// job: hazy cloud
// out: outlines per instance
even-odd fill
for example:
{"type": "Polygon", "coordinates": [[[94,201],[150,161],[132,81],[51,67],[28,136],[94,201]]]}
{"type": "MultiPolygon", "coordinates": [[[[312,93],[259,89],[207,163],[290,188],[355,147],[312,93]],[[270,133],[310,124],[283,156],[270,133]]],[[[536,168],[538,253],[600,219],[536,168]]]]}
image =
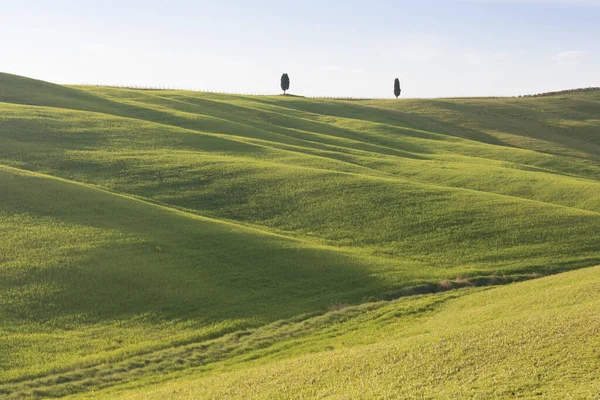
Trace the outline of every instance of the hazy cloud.
{"type": "Polygon", "coordinates": [[[343,72],[362,73],[366,73],[367,71],[363,69],[357,68],[350,68],[337,65],[324,65],[326,66],[321,66],[317,67],[317,69],[328,72],[343,72]]]}
{"type": "Polygon", "coordinates": [[[338,72],[344,70],[344,68],[340,66],[336,65],[327,65],[323,66],[319,66],[318,69],[325,71],[334,72],[338,72]]]}
{"type": "Polygon", "coordinates": [[[573,50],[568,51],[564,51],[555,55],[553,58],[560,65],[578,65],[583,64],[584,59],[591,53],[587,51],[573,50]]]}

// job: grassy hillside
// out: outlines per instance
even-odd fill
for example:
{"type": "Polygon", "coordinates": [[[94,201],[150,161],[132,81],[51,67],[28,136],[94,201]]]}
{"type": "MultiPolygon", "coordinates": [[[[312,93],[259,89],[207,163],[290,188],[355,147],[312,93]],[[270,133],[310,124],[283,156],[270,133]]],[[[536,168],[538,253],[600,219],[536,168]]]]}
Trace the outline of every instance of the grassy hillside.
{"type": "MultiPolygon", "coordinates": [[[[198,369],[195,374],[167,383],[100,394],[98,398],[115,399],[157,399],[288,398],[302,399],[325,398],[345,399],[500,398],[597,398],[600,394],[600,382],[596,373],[600,367],[600,290],[600,267],[508,286],[486,290],[469,290],[440,295],[420,297],[341,310],[313,319],[281,328],[271,327],[273,336],[279,333],[279,340],[266,347],[214,369],[212,375],[198,369]]],[[[256,343],[259,339],[250,335],[245,342],[256,343]]]]}
{"type": "MultiPolygon", "coordinates": [[[[282,97],[243,97],[194,92],[60,86],[0,73],[0,381],[0,393],[10,397],[63,395],[118,385],[150,382],[161,374],[211,368],[251,351],[234,339],[284,320],[313,317],[341,304],[355,304],[483,282],[506,282],[600,264],[600,92],[574,93],[541,98],[380,101],[338,101],[282,97]],[[208,339],[219,342],[207,351],[208,339]]],[[[425,297],[425,303],[453,297],[455,292],[425,297]]]]}
{"type": "Polygon", "coordinates": [[[123,356],[127,353],[196,340],[321,308],[337,302],[354,299],[381,287],[370,275],[378,272],[377,260],[361,259],[347,252],[192,215],[55,178],[2,167],[0,171],[0,187],[2,275],[0,279],[1,322],[0,348],[11,350],[2,359],[2,378],[9,380],[82,366],[123,356]]]}

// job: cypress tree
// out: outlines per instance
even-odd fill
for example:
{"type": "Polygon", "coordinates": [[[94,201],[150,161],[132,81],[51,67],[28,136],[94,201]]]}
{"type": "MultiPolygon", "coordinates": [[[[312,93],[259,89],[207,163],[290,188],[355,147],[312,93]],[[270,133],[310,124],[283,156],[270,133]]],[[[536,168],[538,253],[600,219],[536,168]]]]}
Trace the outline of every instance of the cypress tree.
{"type": "Polygon", "coordinates": [[[399,97],[401,93],[400,82],[398,78],[396,78],[394,82],[394,94],[396,97],[397,98],[399,97]]]}
{"type": "Polygon", "coordinates": [[[284,73],[281,78],[281,88],[284,92],[285,95],[286,93],[286,91],[289,90],[290,85],[290,81],[289,77],[287,73],[284,73]]]}

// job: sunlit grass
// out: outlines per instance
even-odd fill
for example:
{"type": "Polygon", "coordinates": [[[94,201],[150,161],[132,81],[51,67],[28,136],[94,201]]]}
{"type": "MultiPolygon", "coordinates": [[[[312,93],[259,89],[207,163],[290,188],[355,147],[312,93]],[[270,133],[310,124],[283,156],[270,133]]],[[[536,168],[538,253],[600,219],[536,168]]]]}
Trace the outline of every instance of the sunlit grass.
{"type": "Polygon", "coordinates": [[[347,308],[303,321],[271,326],[244,336],[236,347],[244,356],[231,357],[228,363],[216,361],[211,369],[198,369],[193,376],[186,375],[170,383],[153,384],[149,381],[130,391],[117,390],[98,394],[97,398],[142,399],[298,398],[496,398],[596,398],[599,388],[596,372],[600,364],[600,319],[597,312],[600,302],[598,294],[599,268],[592,268],[507,287],[482,290],[466,290],[347,308]]]}
{"type": "MultiPolygon", "coordinates": [[[[366,101],[332,101],[282,97],[244,97],[190,92],[61,87],[0,74],[0,165],[0,194],[0,393],[17,398],[26,395],[59,395],[137,382],[143,385],[160,375],[198,368],[207,370],[236,357],[261,358],[263,354],[228,337],[302,315],[423,291],[437,291],[441,281],[474,278],[487,282],[503,282],[523,276],[543,275],[600,264],[600,119],[600,98],[596,92],[537,99],[366,101]],[[217,340],[208,356],[204,353],[207,340],[217,340]]],[[[294,356],[337,346],[322,336],[311,347],[295,347],[294,356]]],[[[269,346],[289,346],[273,336],[271,328],[265,328],[269,346]]],[[[428,304],[455,294],[439,294],[419,300],[428,304]]],[[[215,396],[226,389],[215,383],[215,396]]]]}

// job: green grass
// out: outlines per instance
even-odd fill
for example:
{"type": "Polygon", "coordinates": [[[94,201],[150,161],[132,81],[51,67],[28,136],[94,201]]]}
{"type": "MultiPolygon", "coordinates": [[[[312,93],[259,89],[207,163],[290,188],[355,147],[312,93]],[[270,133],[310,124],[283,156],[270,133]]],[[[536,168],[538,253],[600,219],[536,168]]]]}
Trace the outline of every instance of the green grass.
{"type": "MultiPolygon", "coordinates": [[[[197,370],[214,373],[224,364],[247,365],[236,360],[263,358],[253,338],[268,347],[287,349],[289,335],[274,328],[298,319],[319,325],[319,316],[336,304],[352,304],[473,283],[507,282],[600,264],[600,92],[574,93],[541,98],[374,101],[313,100],[294,97],[246,97],[194,92],[59,86],[0,73],[0,381],[0,396],[59,396],[111,387],[143,386],[167,373],[174,376],[197,370]]],[[[472,291],[427,296],[413,304],[437,304],[472,291]]],[[[329,342],[319,337],[310,348],[296,347],[287,357],[325,349],[329,342]]]]}
{"type": "Polygon", "coordinates": [[[1,227],[3,270],[1,279],[3,347],[12,349],[9,357],[3,359],[3,377],[9,379],[52,370],[47,359],[41,357],[36,348],[51,339],[64,338],[54,343],[47,356],[58,359],[53,367],[61,368],[77,350],[83,361],[89,355],[99,359],[127,350],[126,343],[137,348],[164,343],[185,342],[234,328],[238,329],[324,307],[335,302],[359,298],[377,286],[367,272],[381,267],[369,258],[360,259],[351,253],[188,214],[65,181],[7,168],[0,168],[2,223],[1,227]]]}
{"type": "Polygon", "coordinates": [[[240,342],[240,347],[255,345],[249,355],[239,356],[208,371],[199,369],[174,381],[100,394],[97,398],[146,399],[293,398],[298,399],[329,398],[341,399],[504,398],[597,398],[600,394],[600,382],[596,373],[600,366],[599,267],[528,282],[485,290],[466,290],[440,295],[419,297],[340,310],[307,321],[271,328],[274,336],[278,333],[284,337],[264,348],[258,347],[260,333],[253,333],[240,342]]]}

